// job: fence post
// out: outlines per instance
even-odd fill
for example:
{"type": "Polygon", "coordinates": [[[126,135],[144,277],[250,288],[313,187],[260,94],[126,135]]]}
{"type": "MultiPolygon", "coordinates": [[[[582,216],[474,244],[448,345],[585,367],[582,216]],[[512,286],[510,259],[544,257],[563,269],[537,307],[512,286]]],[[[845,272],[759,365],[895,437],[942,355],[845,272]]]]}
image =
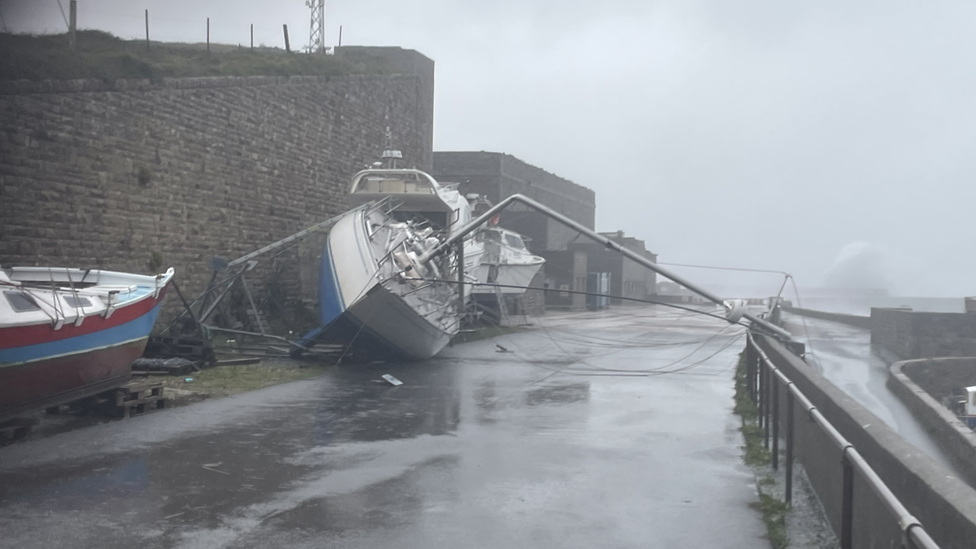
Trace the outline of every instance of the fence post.
{"type": "Polygon", "coordinates": [[[770,398],[771,392],[770,385],[773,381],[773,377],[769,365],[765,361],[761,361],[760,366],[763,378],[762,397],[764,404],[763,413],[764,446],[768,451],[770,448],[770,419],[771,405],[770,398]]]}
{"type": "Polygon", "coordinates": [[[283,24],[283,30],[285,45],[286,52],[290,52],[290,45],[288,31],[287,24],[283,24]]]}
{"type": "Polygon", "coordinates": [[[762,361],[759,359],[756,364],[757,370],[757,377],[758,381],[757,392],[758,418],[758,425],[761,429],[764,423],[764,408],[765,404],[764,391],[764,370],[762,361]]]}
{"type": "Polygon", "coordinates": [[[150,38],[149,21],[148,8],[145,11],[145,23],[146,41],[147,51],[150,51],[150,38]]]}
{"type": "Polygon", "coordinates": [[[841,549],[852,549],[853,531],[853,494],[854,472],[853,466],[847,454],[849,446],[842,449],[843,481],[841,518],[842,522],[841,527],[841,538],[840,543],[841,549]]]}
{"type": "Polygon", "coordinates": [[[755,374],[756,376],[755,362],[756,354],[754,346],[754,341],[750,334],[747,338],[746,355],[745,359],[746,363],[746,374],[747,388],[750,399],[754,404],[756,401],[756,383],[755,374]]]}
{"type": "Polygon", "coordinates": [[[77,5],[76,0],[71,0],[69,6],[69,48],[72,50],[76,49],[77,5]]]}
{"type": "Polygon", "coordinates": [[[206,39],[207,51],[209,55],[210,52],[210,19],[211,18],[207,17],[206,39]]]}
{"type": "Polygon", "coordinates": [[[794,396],[788,385],[786,388],[787,392],[786,443],[785,499],[787,503],[792,504],[792,491],[794,448],[794,396]]]}
{"type": "Polygon", "coordinates": [[[254,46],[253,28],[253,24],[251,24],[250,27],[250,49],[253,50],[254,46]]]}
{"type": "Polygon", "coordinates": [[[772,406],[772,467],[774,471],[778,471],[778,465],[779,459],[778,455],[779,449],[779,383],[775,374],[771,376],[772,399],[771,397],[772,406]]]}

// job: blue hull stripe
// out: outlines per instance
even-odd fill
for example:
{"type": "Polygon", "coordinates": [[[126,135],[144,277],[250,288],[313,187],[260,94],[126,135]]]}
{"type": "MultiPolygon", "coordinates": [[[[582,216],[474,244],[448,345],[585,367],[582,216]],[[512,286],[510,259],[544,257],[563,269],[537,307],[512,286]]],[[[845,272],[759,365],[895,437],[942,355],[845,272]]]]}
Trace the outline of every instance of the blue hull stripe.
{"type": "Polygon", "coordinates": [[[161,305],[157,304],[154,308],[145,314],[126,323],[104,330],[71,338],[50,342],[4,350],[0,350],[0,367],[49,358],[68,355],[117,345],[146,337],[151,332],[161,305]]]}

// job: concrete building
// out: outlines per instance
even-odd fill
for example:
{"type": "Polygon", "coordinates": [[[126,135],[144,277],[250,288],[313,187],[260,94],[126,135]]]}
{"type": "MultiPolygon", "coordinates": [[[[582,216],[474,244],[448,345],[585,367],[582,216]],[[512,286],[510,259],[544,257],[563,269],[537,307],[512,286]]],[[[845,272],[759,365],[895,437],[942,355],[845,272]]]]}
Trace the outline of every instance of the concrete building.
{"type": "MultiPolygon", "coordinates": [[[[626,298],[644,300],[656,293],[656,274],[645,267],[598,243],[590,241],[573,243],[569,245],[570,250],[586,253],[587,259],[587,271],[592,272],[611,272],[611,295],[626,298]]],[[[614,232],[601,232],[600,234],[620,244],[625,248],[656,262],[657,255],[647,251],[643,240],[627,236],[621,231],[614,232]]],[[[626,299],[611,299],[612,304],[627,303],[626,299]]]]}
{"type": "MultiPolygon", "coordinates": [[[[594,229],[595,211],[595,192],[505,153],[482,152],[434,152],[432,175],[441,183],[459,183],[459,190],[464,194],[475,193],[486,197],[495,204],[514,194],[523,194],[565,215],[590,229],[594,229]]],[[[584,290],[587,267],[585,256],[567,251],[569,244],[580,238],[578,233],[540,213],[520,204],[514,204],[500,215],[500,225],[525,236],[526,245],[530,251],[547,259],[547,264],[532,281],[531,286],[542,287],[549,281],[551,287],[584,290]]],[[[551,292],[527,291],[519,301],[517,310],[532,314],[541,314],[546,305],[582,308],[585,304],[585,296],[556,295],[551,292]]]]}
{"type": "MultiPolygon", "coordinates": [[[[459,189],[464,194],[477,193],[496,203],[514,194],[523,194],[567,216],[590,229],[594,229],[595,211],[595,192],[589,189],[504,153],[482,152],[447,152],[435,151],[432,175],[441,183],[455,182],[460,184],[459,189]]],[[[502,214],[500,224],[530,238],[527,245],[534,254],[549,250],[566,250],[568,244],[576,238],[577,233],[553,220],[520,204],[514,204],[502,214]]]]}

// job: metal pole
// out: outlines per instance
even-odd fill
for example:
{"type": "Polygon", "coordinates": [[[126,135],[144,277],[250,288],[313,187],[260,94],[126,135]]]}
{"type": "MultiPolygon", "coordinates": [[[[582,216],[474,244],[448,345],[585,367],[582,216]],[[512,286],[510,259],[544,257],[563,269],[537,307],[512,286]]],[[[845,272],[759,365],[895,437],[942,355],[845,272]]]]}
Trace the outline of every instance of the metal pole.
{"type": "Polygon", "coordinates": [[[253,29],[254,31],[254,26],[252,23],[250,26],[250,49],[252,49],[253,51],[254,45],[254,36],[253,29]]]}
{"type": "Polygon", "coordinates": [[[150,38],[149,21],[148,9],[145,10],[145,21],[146,41],[147,51],[151,50],[150,49],[150,38]]]}
{"type": "Polygon", "coordinates": [[[749,398],[755,405],[756,399],[756,359],[758,356],[754,347],[755,343],[752,339],[752,335],[749,335],[746,345],[746,387],[749,391],[749,398]]]}
{"type": "Polygon", "coordinates": [[[465,308],[464,283],[465,272],[464,271],[464,249],[463,242],[459,242],[457,246],[457,250],[456,254],[457,258],[458,293],[458,309],[463,315],[465,308]]]}
{"type": "Polygon", "coordinates": [[[842,521],[841,530],[841,549],[852,549],[853,535],[853,495],[854,469],[847,452],[850,447],[849,445],[842,450],[843,482],[841,516],[842,521]]]}
{"type": "Polygon", "coordinates": [[[206,36],[207,42],[207,49],[208,55],[210,52],[210,19],[208,16],[207,21],[207,38],[206,36]]]}
{"type": "Polygon", "coordinates": [[[339,30],[338,43],[338,47],[341,47],[342,43],[342,27],[340,24],[339,30]]]}
{"type": "Polygon", "coordinates": [[[77,10],[77,4],[76,0],[70,0],[69,9],[69,47],[72,51],[76,49],[77,10]]]}
{"type": "Polygon", "coordinates": [[[786,450],[785,493],[785,501],[790,504],[792,503],[792,486],[794,451],[794,398],[792,393],[787,386],[786,398],[787,402],[786,435],[786,450]]]}
{"type": "Polygon", "coordinates": [[[772,400],[771,398],[772,408],[772,467],[774,471],[778,471],[779,435],[779,383],[775,376],[771,376],[772,400]]]}
{"type": "Polygon", "coordinates": [[[290,52],[290,45],[288,31],[287,24],[283,24],[283,32],[286,52],[290,52]]]}
{"type": "Polygon", "coordinates": [[[766,404],[765,391],[765,386],[766,380],[764,364],[760,361],[758,365],[759,372],[758,379],[759,384],[757,393],[759,397],[758,401],[759,407],[759,427],[762,428],[765,422],[765,408],[766,404]]]}
{"type": "Polygon", "coordinates": [[[771,392],[770,385],[773,382],[771,372],[767,363],[761,363],[761,370],[763,373],[763,379],[762,398],[764,403],[763,412],[764,447],[768,450],[770,447],[770,422],[769,418],[771,406],[770,397],[771,392]]]}
{"type": "Polygon", "coordinates": [[[245,293],[252,310],[253,310],[256,322],[258,325],[259,330],[262,335],[266,335],[266,331],[259,311],[253,299],[248,287],[244,276],[242,274],[240,281],[245,293]]]}
{"type": "MultiPolygon", "coordinates": [[[[451,250],[454,245],[479,228],[494,216],[514,202],[520,202],[535,209],[562,224],[591,238],[611,250],[616,251],[635,262],[679,284],[716,304],[725,307],[725,303],[722,298],[671,272],[645,257],[626,248],[620,244],[521,194],[516,194],[508,197],[463,227],[434,249],[424,253],[418,260],[422,263],[426,263],[435,256],[451,250]]],[[[785,330],[747,312],[743,316],[755,324],[787,340],[792,340],[791,334],[785,330]]]]}

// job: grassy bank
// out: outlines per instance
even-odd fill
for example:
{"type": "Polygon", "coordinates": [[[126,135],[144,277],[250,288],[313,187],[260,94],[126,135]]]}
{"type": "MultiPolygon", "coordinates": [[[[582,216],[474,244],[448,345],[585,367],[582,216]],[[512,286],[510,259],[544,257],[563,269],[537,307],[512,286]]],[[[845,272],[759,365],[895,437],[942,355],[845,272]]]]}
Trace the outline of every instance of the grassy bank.
{"type": "Polygon", "coordinates": [[[105,32],[88,30],[77,32],[77,49],[69,50],[67,34],[34,36],[28,35],[0,34],[0,80],[87,79],[91,78],[113,81],[117,79],[149,79],[155,81],[168,77],[232,76],[255,76],[381,74],[397,72],[390,63],[362,52],[348,52],[335,56],[289,53],[276,48],[250,48],[234,45],[211,44],[210,53],[204,44],[168,43],[152,42],[148,49],[144,40],[124,40],[105,32]]]}
{"type": "Polygon", "coordinates": [[[759,410],[749,395],[746,366],[745,350],[740,355],[735,378],[735,403],[734,412],[741,417],[742,424],[741,429],[745,443],[743,459],[746,464],[754,468],[759,476],[758,487],[760,500],[755,506],[762,514],[767,530],[767,535],[774,549],[783,549],[789,546],[789,538],[787,534],[786,517],[790,508],[788,504],[768,493],[768,488],[776,481],[768,474],[772,456],[764,443],[764,432],[758,425],[759,410]]]}
{"type": "Polygon", "coordinates": [[[256,364],[217,366],[184,376],[162,378],[167,391],[177,403],[188,403],[206,399],[223,397],[284,383],[319,376],[326,372],[328,366],[288,359],[265,359],[256,364]]]}

